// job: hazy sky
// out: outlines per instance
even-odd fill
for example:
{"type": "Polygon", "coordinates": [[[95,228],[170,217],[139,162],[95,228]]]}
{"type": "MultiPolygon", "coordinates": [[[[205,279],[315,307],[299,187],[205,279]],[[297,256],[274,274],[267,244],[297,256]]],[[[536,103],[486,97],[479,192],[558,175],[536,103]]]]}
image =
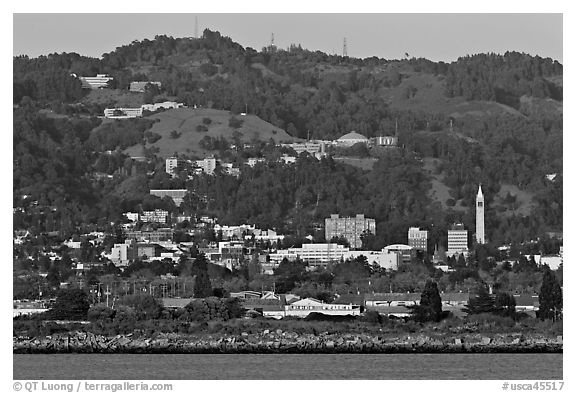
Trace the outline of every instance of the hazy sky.
{"type": "Polygon", "coordinates": [[[563,18],[561,13],[533,14],[302,14],[77,14],[20,14],[13,15],[13,55],[25,54],[34,57],[56,52],[76,52],[83,55],[98,57],[134,40],[151,39],[156,35],[164,34],[175,37],[193,37],[195,33],[195,20],[198,16],[198,29],[200,36],[205,28],[218,31],[244,46],[259,50],[270,43],[272,32],[278,48],[287,48],[291,43],[300,44],[307,49],[342,54],[344,36],[347,41],[348,56],[363,57],[375,56],[387,59],[403,58],[406,52],[411,56],[427,58],[436,61],[452,61],[463,55],[489,52],[502,53],[513,50],[551,58],[563,62],[563,18]]]}

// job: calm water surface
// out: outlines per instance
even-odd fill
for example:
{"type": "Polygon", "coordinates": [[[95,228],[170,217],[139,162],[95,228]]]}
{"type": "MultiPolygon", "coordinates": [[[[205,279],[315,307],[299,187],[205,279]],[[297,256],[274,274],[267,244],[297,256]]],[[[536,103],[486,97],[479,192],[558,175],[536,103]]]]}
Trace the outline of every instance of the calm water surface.
{"type": "Polygon", "coordinates": [[[13,355],[13,378],[18,380],[33,379],[95,379],[99,380],[114,379],[153,380],[161,379],[178,380],[211,379],[406,379],[414,380],[421,379],[524,379],[539,380],[562,379],[562,354],[316,354],[312,355],[290,354],[264,354],[242,355],[220,354],[153,354],[149,355],[127,354],[53,354],[47,355],[36,354],[32,355],[13,355]]]}

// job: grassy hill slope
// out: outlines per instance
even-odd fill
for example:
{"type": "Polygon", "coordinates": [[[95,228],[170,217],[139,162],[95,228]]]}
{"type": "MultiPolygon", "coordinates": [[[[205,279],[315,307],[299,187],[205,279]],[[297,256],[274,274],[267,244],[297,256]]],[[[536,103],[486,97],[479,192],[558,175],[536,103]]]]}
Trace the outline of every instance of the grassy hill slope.
{"type": "Polygon", "coordinates": [[[480,117],[490,115],[507,113],[515,115],[522,116],[520,112],[508,106],[492,101],[466,101],[464,97],[460,97],[450,98],[445,96],[445,83],[444,76],[424,73],[408,72],[410,73],[403,73],[403,78],[398,86],[386,88],[381,88],[379,92],[392,108],[403,110],[423,111],[429,113],[444,113],[455,118],[461,117],[467,115],[475,115],[480,117]]]}
{"type": "MultiPolygon", "coordinates": [[[[229,126],[229,120],[233,115],[228,111],[209,109],[178,108],[165,111],[149,116],[150,120],[158,120],[150,130],[162,137],[153,144],[147,144],[146,148],[155,147],[159,149],[158,155],[164,158],[170,157],[175,153],[180,153],[204,157],[212,153],[200,147],[200,140],[206,136],[217,138],[222,136],[231,142],[235,130],[229,126]],[[171,137],[172,130],[182,134],[177,138],[171,137]],[[197,126],[205,125],[208,131],[198,131],[197,126]],[[210,119],[210,124],[204,124],[205,119],[210,119]]],[[[242,125],[238,130],[244,143],[248,143],[255,139],[266,141],[273,139],[276,143],[296,141],[298,139],[292,137],[283,130],[268,123],[256,116],[249,114],[245,116],[234,116],[243,121],[242,125]]],[[[142,148],[139,144],[126,149],[127,154],[137,156],[142,154],[142,148]]]]}

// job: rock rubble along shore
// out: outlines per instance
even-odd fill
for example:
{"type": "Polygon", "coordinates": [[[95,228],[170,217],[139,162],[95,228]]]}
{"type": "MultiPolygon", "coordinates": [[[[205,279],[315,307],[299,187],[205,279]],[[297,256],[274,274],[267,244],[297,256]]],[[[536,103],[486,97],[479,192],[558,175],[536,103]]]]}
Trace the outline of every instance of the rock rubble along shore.
{"type": "Polygon", "coordinates": [[[519,334],[495,334],[491,335],[467,334],[449,337],[431,337],[417,334],[397,336],[387,335],[378,336],[359,334],[298,334],[293,332],[273,331],[265,330],[259,333],[243,333],[239,335],[187,335],[171,333],[163,333],[148,337],[137,337],[131,334],[110,337],[84,332],[61,333],[43,337],[13,337],[13,354],[32,353],[500,353],[562,353],[563,347],[562,336],[550,337],[535,335],[526,336],[519,334]]]}

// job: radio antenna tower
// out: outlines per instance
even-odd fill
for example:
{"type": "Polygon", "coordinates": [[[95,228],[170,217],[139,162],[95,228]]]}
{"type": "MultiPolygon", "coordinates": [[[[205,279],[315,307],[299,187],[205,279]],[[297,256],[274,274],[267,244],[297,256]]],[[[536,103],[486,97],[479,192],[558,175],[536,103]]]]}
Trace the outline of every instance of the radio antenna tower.
{"type": "Polygon", "coordinates": [[[275,47],[274,38],[274,33],[272,32],[271,34],[270,47],[275,47]]]}
{"type": "Polygon", "coordinates": [[[195,38],[198,39],[198,18],[196,15],[195,20],[195,38]]]}
{"type": "Polygon", "coordinates": [[[347,49],[347,42],[346,37],[344,37],[343,42],[343,57],[347,57],[348,56],[347,49]]]}

